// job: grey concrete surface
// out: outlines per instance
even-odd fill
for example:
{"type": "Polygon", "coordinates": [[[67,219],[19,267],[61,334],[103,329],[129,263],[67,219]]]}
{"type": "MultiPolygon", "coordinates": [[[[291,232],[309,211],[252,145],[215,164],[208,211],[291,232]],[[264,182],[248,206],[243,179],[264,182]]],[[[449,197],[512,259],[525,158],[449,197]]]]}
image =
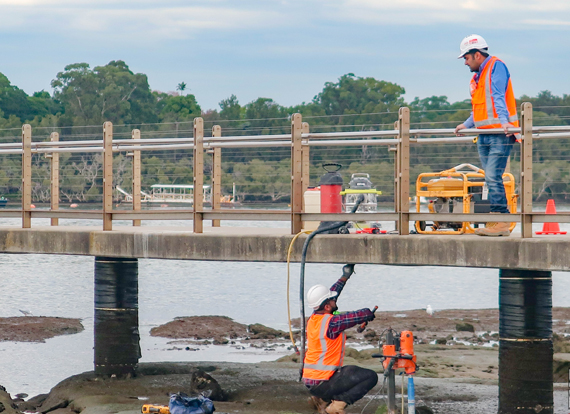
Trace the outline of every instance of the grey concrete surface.
{"type": "MultiPolygon", "coordinates": [[[[286,228],[254,228],[234,227],[206,228],[204,234],[193,234],[191,227],[117,226],[111,231],[102,231],[95,227],[38,227],[30,229],[11,227],[0,227],[0,253],[34,253],[168,259],[191,260],[285,262],[289,245],[293,237],[286,228]]],[[[473,235],[411,235],[407,236],[351,234],[347,235],[317,235],[311,243],[307,257],[307,262],[332,263],[354,263],[425,266],[447,266],[565,271],[570,270],[570,236],[543,236],[525,239],[514,233],[511,237],[485,238],[473,235]]],[[[303,235],[295,242],[292,257],[293,262],[300,261],[303,244],[307,236],[303,235]]]]}

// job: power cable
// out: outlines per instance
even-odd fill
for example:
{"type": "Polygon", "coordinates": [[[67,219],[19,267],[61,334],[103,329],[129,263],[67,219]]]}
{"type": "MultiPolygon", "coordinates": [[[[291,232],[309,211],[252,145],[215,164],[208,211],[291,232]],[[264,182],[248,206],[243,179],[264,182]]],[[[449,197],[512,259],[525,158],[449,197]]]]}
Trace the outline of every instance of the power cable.
{"type": "Polygon", "coordinates": [[[291,319],[290,308],[290,259],[293,246],[294,243],[300,235],[305,234],[309,234],[312,232],[307,230],[306,231],[302,231],[296,234],[293,238],[289,245],[287,256],[287,284],[286,288],[287,294],[287,304],[288,322],[290,338],[294,348],[296,354],[300,354],[299,350],[296,344],[293,336],[291,319]]]}

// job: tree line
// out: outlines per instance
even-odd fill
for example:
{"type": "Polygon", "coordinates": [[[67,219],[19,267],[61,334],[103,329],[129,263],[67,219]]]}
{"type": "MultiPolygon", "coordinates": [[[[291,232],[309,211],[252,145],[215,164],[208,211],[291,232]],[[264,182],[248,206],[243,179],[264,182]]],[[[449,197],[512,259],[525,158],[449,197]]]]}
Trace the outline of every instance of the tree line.
{"type": "MultiPolygon", "coordinates": [[[[262,97],[242,105],[234,94],[223,100],[216,109],[203,110],[194,95],[186,92],[188,84],[181,82],[176,85],[176,92],[152,91],[145,74],[132,72],[124,61],[112,61],[106,65],[92,68],[86,62],[67,65],[51,82],[52,93],[41,91],[28,95],[0,72],[0,136],[14,136],[14,131],[26,122],[43,131],[59,131],[62,140],[100,135],[100,129],[87,129],[87,126],[101,126],[104,121],[110,121],[117,126],[125,125],[125,131],[135,128],[159,134],[162,130],[178,136],[187,134],[195,117],[203,116],[206,127],[221,124],[225,135],[242,135],[288,133],[290,129],[290,116],[294,113],[301,113],[313,132],[392,129],[400,106],[410,107],[412,128],[451,128],[465,120],[471,111],[469,99],[451,103],[446,96],[433,96],[408,102],[404,100],[405,89],[397,84],[369,77],[359,77],[351,73],[343,75],[335,82],[327,82],[311,101],[288,107],[280,105],[271,98],[262,97]]],[[[229,149],[223,151],[223,190],[227,193],[235,182],[242,199],[249,201],[288,201],[290,189],[289,166],[290,153],[286,150],[267,151],[260,148],[229,149]]],[[[325,162],[341,162],[344,166],[345,182],[353,172],[369,172],[372,180],[383,192],[387,200],[393,195],[393,159],[386,147],[360,146],[350,147],[313,148],[311,152],[311,182],[316,184],[323,171],[319,166],[325,162]]],[[[570,195],[568,159],[570,152],[564,140],[545,140],[535,142],[534,162],[535,196],[539,199],[550,197],[566,200],[570,195]]],[[[62,198],[66,201],[93,201],[101,196],[102,167],[99,155],[62,154],[62,198]]],[[[192,163],[185,154],[157,152],[143,158],[142,173],[147,186],[157,183],[168,184],[192,183],[192,163]]],[[[475,145],[467,145],[452,147],[448,145],[412,147],[412,177],[424,171],[437,171],[453,167],[462,157],[478,164],[475,145]]],[[[534,104],[534,125],[567,125],[570,121],[570,95],[557,96],[544,90],[535,97],[521,96],[519,101],[534,104]]],[[[5,195],[17,195],[19,190],[18,158],[0,157],[0,181],[5,195]]],[[[34,167],[34,200],[49,201],[49,170],[45,158],[36,157],[34,167]]],[[[115,184],[128,188],[131,180],[128,158],[120,155],[115,157],[115,184]]],[[[518,153],[515,148],[513,171],[518,167],[518,153]]],[[[206,175],[212,171],[209,159],[205,165],[206,175]]]]}

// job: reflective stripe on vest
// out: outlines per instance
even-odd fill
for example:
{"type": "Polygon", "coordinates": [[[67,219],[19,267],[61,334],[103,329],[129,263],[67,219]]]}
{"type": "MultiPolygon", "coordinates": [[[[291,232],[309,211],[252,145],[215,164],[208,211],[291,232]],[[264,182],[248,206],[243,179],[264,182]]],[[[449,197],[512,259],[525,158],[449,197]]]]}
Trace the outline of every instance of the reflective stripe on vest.
{"type": "Polygon", "coordinates": [[[332,315],[326,314],[320,318],[320,326],[314,326],[318,323],[314,318],[318,318],[322,315],[312,315],[308,328],[312,330],[310,335],[308,344],[309,350],[305,358],[303,377],[312,379],[327,380],[333,375],[336,370],[342,366],[345,352],[345,341],[346,339],[344,331],[340,336],[333,340],[326,337],[326,334],[332,315]],[[335,361],[335,364],[326,364],[326,359],[335,361]],[[317,333],[315,328],[319,329],[317,333]]]}
{"type": "MultiPolygon", "coordinates": [[[[491,77],[493,68],[498,58],[492,57],[487,64],[479,78],[478,82],[475,81],[475,75],[471,81],[471,91],[473,111],[474,121],[476,128],[501,128],[502,124],[496,112],[492,95],[491,86],[491,77]],[[483,112],[480,107],[483,102],[479,101],[481,92],[484,92],[484,101],[485,109],[483,112]],[[483,90],[480,89],[483,85],[483,90]]],[[[516,101],[513,94],[511,81],[509,78],[505,95],[505,102],[508,113],[508,121],[518,127],[518,117],[516,111],[516,101]]]]}

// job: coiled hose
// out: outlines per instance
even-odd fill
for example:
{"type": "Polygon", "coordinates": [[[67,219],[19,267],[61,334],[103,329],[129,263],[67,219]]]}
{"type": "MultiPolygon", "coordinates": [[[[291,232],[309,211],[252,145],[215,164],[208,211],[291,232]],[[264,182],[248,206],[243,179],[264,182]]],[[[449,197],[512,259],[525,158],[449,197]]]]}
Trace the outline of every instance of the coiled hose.
{"type": "MultiPolygon", "coordinates": [[[[344,221],[340,222],[333,222],[329,224],[321,223],[318,229],[311,233],[304,242],[301,258],[300,279],[300,305],[301,327],[301,341],[300,364],[300,372],[299,381],[301,381],[303,373],[305,351],[306,329],[304,297],[305,263],[309,244],[316,235],[331,231],[347,225],[349,221],[344,221]]],[[[360,205],[364,201],[364,197],[361,193],[350,213],[355,213],[360,205]]]]}

